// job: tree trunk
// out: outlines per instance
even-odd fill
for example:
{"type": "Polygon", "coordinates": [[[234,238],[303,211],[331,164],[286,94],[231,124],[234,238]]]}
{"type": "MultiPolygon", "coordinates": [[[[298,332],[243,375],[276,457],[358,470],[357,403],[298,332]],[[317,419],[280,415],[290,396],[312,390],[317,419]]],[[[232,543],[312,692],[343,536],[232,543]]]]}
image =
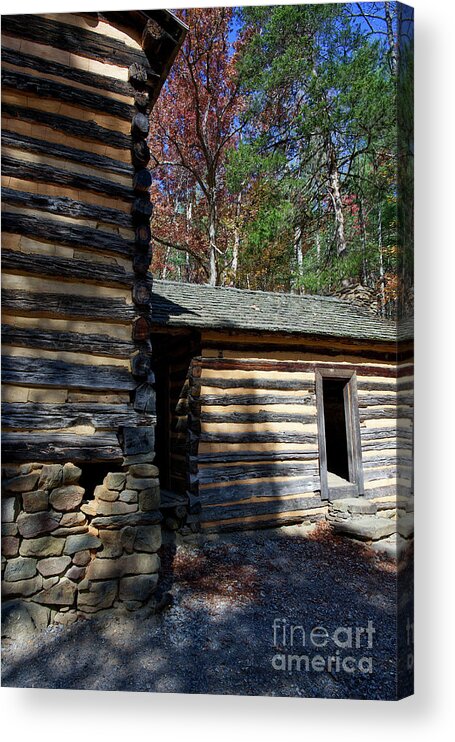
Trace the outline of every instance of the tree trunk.
{"type": "Polygon", "coordinates": [[[392,14],[390,8],[390,2],[385,2],[385,15],[387,30],[387,35],[389,48],[391,71],[393,76],[396,77],[398,68],[397,52],[394,35],[393,26],[393,21],[392,14]]]}
{"type": "Polygon", "coordinates": [[[360,198],[358,203],[359,205],[359,218],[361,231],[362,251],[362,285],[366,286],[368,282],[368,270],[366,248],[367,239],[366,234],[366,228],[364,210],[363,203],[363,199],[360,198]]]}
{"type": "Polygon", "coordinates": [[[331,145],[329,153],[329,191],[333,204],[335,219],[335,231],[336,247],[338,256],[344,255],[346,251],[346,244],[344,228],[344,217],[342,207],[342,202],[340,188],[340,184],[338,168],[335,153],[331,145]]]}
{"type": "Polygon", "coordinates": [[[234,234],[233,255],[232,263],[233,283],[234,287],[236,284],[238,265],[239,252],[240,244],[240,215],[241,211],[242,191],[240,190],[237,196],[236,205],[234,234]]]}
{"type": "Polygon", "coordinates": [[[215,200],[213,197],[209,202],[209,285],[214,286],[217,284],[217,275],[216,252],[217,247],[216,244],[216,205],[215,200]]]}
{"type": "Polygon", "coordinates": [[[380,283],[381,309],[381,315],[385,316],[386,303],[385,292],[385,283],[384,264],[383,257],[382,234],[382,213],[381,208],[379,205],[378,214],[378,239],[379,261],[380,283]]]}

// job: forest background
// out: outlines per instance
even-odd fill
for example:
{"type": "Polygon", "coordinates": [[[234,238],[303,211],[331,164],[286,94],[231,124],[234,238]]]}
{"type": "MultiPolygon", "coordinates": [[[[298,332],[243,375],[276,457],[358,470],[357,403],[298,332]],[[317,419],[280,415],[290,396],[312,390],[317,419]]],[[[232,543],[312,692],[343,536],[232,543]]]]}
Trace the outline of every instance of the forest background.
{"type": "Polygon", "coordinates": [[[318,294],[344,294],[351,288],[361,289],[382,316],[393,317],[412,307],[412,107],[412,19],[407,8],[399,3],[364,3],[180,9],[176,13],[190,29],[152,115],[150,140],[154,211],[153,228],[155,277],[260,290],[318,294]]]}

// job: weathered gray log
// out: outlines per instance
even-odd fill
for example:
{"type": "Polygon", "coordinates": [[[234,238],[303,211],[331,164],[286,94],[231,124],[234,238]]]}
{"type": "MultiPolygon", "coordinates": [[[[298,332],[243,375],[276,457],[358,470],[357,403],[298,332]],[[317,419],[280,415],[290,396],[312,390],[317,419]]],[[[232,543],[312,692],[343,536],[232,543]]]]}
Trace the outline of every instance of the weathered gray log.
{"type": "Polygon", "coordinates": [[[317,437],[316,433],[297,433],[283,432],[259,431],[261,432],[237,433],[209,433],[205,432],[201,433],[200,440],[204,442],[235,443],[303,443],[315,443],[317,437]]]}
{"type": "Polygon", "coordinates": [[[150,160],[150,151],[148,147],[147,142],[143,139],[134,142],[132,148],[132,153],[133,163],[136,168],[143,167],[147,165],[150,160]]]}
{"type": "Polygon", "coordinates": [[[228,486],[222,487],[217,486],[201,488],[199,492],[200,501],[203,506],[207,503],[211,505],[230,502],[237,502],[255,497],[271,499],[287,495],[303,493],[319,490],[320,486],[319,476],[309,476],[307,477],[289,478],[283,481],[267,482],[258,481],[253,483],[245,484],[233,484],[228,486]]]}
{"type": "Polygon", "coordinates": [[[132,293],[132,297],[135,304],[143,306],[147,306],[151,303],[152,293],[152,281],[138,280],[133,285],[132,293]]]}
{"type": "Polygon", "coordinates": [[[305,463],[286,465],[280,461],[275,462],[277,463],[237,466],[232,466],[221,468],[210,468],[204,467],[199,470],[199,478],[198,480],[200,484],[208,484],[220,482],[234,482],[239,480],[265,478],[274,476],[287,477],[296,477],[303,476],[305,477],[318,476],[319,472],[317,462],[305,463]]]}
{"type": "Polygon", "coordinates": [[[121,119],[129,121],[134,113],[134,107],[112,98],[87,90],[82,90],[76,87],[7,69],[3,69],[1,76],[2,85],[4,89],[31,93],[45,99],[51,99],[64,102],[93,111],[99,111],[121,119]]]}
{"type": "Polygon", "coordinates": [[[122,299],[114,298],[96,298],[66,294],[47,294],[9,289],[5,289],[2,293],[2,307],[14,310],[18,315],[25,316],[29,315],[56,318],[67,317],[85,319],[102,319],[129,322],[134,318],[135,308],[122,299]]]}
{"type": "Polygon", "coordinates": [[[134,389],[135,383],[128,369],[116,366],[93,366],[82,364],[74,364],[58,360],[15,356],[3,356],[2,367],[3,382],[25,386],[59,387],[70,389],[116,391],[128,391],[134,389]]]}
{"type": "Polygon", "coordinates": [[[2,201],[9,204],[26,208],[48,212],[54,214],[76,218],[86,219],[90,219],[98,222],[112,224],[128,228],[132,228],[132,219],[129,214],[117,209],[109,208],[74,200],[66,197],[55,197],[32,193],[19,191],[9,188],[2,188],[2,201]]]}
{"type": "Polygon", "coordinates": [[[90,425],[99,430],[116,430],[119,425],[150,425],[155,423],[155,417],[151,415],[137,414],[129,404],[75,403],[58,405],[54,404],[24,403],[2,403],[2,411],[3,425],[5,429],[28,430],[62,429],[80,425],[90,425]]]}
{"type": "Polygon", "coordinates": [[[133,116],[131,127],[131,131],[133,138],[138,139],[144,139],[148,136],[150,127],[149,120],[148,116],[142,113],[138,112],[133,116]]]}
{"type": "Polygon", "coordinates": [[[3,147],[9,146],[21,149],[26,152],[30,152],[48,155],[51,148],[53,157],[60,157],[71,162],[88,165],[97,169],[132,176],[133,169],[130,164],[91,152],[67,146],[63,144],[53,142],[52,145],[48,142],[12,132],[7,131],[3,131],[1,139],[3,147]]]}
{"type": "Polygon", "coordinates": [[[148,250],[144,252],[135,252],[133,256],[133,270],[139,275],[143,277],[146,276],[151,262],[152,254],[151,248],[148,248],[148,250]]]}
{"type": "Polygon", "coordinates": [[[262,410],[260,412],[254,413],[242,413],[236,412],[221,414],[202,411],[200,420],[209,423],[249,423],[253,425],[266,422],[286,422],[300,424],[312,423],[316,422],[316,413],[312,414],[276,413],[262,410]]]}
{"type": "Polygon", "coordinates": [[[139,427],[119,426],[118,439],[122,448],[124,455],[129,456],[145,453],[149,453],[154,451],[155,432],[155,427],[145,426],[139,427]]]}
{"type": "MultiPolygon", "coordinates": [[[[221,370],[258,371],[269,371],[300,372],[309,371],[313,372],[321,365],[314,361],[277,361],[273,360],[215,359],[208,359],[204,358],[204,367],[221,370]]],[[[393,365],[381,367],[382,366],[362,364],[361,369],[362,374],[366,376],[395,377],[405,376],[412,372],[413,364],[404,364],[399,368],[393,365]]],[[[343,363],[343,371],[360,372],[358,364],[343,363]]],[[[331,370],[325,366],[323,367],[327,373],[332,370],[333,376],[336,377],[337,371],[335,365],[331,370]]],[[[303,388],[306,382],[302,383],[303,388]]]]}
{"type": "Polygon", "coordinates": [[[359,408],[368,407],[388,405],[413,405],[413,395],[409,394],[407,390],[401,390],[390,396],[384,395],[375,395],[371,394],[367,395],[362,394],[358,396],[359,408]]]}
{"type": "Polygon", "coordinates": [[[55,62],[49,59],[23,53],[3,46],[2,49],[2,61],[13,64],[21,68],[30,69],[48,75],[52,75],[91,87],[127,96],[131,96],[131,89],[128,83],[120,79],[98,74],[55,62]]]}
{"type": "Polygon", "coordinates": [[[390,441],[390,438],[385,438],[381,440],[376,439],[368,440],[362,440],[362,452],[373,451],[379,451],[383,449],[389,449],[393,448],[406,449],[412,451],[413,447],[413,443],[412,439],[399,439],[397,444],[395,440],[390,441]]]}
{"type": "Polygon", "coordinates": [[[139,111],[146,113],[149,105],[149,96],[147,92],[143,91],[137,90],[134,95],[134,104],[139,111]]]}
{"type": "Polygon", "coordinates": [[[2,29],[4,33],[33,41],[38,43],[52,46],[70,53],[96,60],[102,59],[115,65],[128,66],[135,62],[149,68],[148,62],[144,54],[112,36],[108,37],[82,28],[30,14],[5,16],[2,22],[2,29]]]}
{"type": "Polygon", "coordinates": [[[409,406],[403,406],[399,405],[393,406],[393,403],[391,407],[367,409],[360,407],[359,412],[360,420],[362,421],[380,419],[394,419],[403,418],[412,419],[413,413],[413,408],[409,406]]]}
{"type": "Polygon", "coordinates": [[[5,461],[11,462],[22,461],[38,461],[65,462],[69,461],[77,463],[82,462],[92,463],[108,460],[117,463],[122,463],[123,455],[115,434],[94,434],[89,436],[73,435],[68,433],[62,434],[52,433],[39,434],[29,433],[13,433],[5,432],[2,436],[2,455],[5,461]]]}
{"type": "Polygon", "coordinates": [[[405,467],[404,465],[392,467],[385,469],[372,469],[368,468],[364,469],[364,481],[370,481],[388,479],[395,479],[399,477],[404,477],[411,478],[412,470],[412,464],[405,467]]]}
{"type": "Polygon", "coordinates": [[[92,251],[99,250],[107,254],[120,255],[124,257],[131,257],[132,244],[120,236],[109,232],[104,232],[95,228],[76,225],[72,225],[55,220],[49,220],[28,215],[23,215],[17,212],[8,212],[4,211],[2,217],[2,228],[4,232],[24,235],[31,238],[92,251]]]}
{"type": "MultiPolygon", "coordinates": [[[[73,258],[65,258],[36,254],[20,253],[16,251],[4,249],[2,253],[2,269],[6,272],[10,271],[25,275],[39,275],[72,280],[79,279],[87,282],[109,286],[131,288],[134,282],[135,278],[133,271],[128,271],[122,266],[111,264],[106,264],[93,261],[86,261],[73,258]]],[[[144,280],[144,285],[151,290],[152,280],[144,280]]]]}
{"type": "Polygon", "coordinates": [[[314,406],[316,403],[316,397],[312,395],[286,397],[275,395],[267,395],[259,393],[258,394],[236,395],[201,395],[199,399],[202,406],[213,406],[248,405],[275,405],[286,404],[307,406],[309,405],[314,406]]]}
{"type": "Polygon", "coordinates": [[[106,180],[89,175],[76,173],[39,163],[30,162],[3,154],[2,159],[2,174],[25,180],[44,182],[56,185],[61,185],[79,190],[87,190],[107,196],[119,197],[128,201],[132,200],[132,189],[125,185],[110,180],[106,180]]]}
{"type": "Polygon", "coordinates": [[[139,352],[131,357],[131,371],[134,377],[137,378],[142,379],[147,377],[151,370],[151,355],[143,352],[139,352]]]}
{"type": "MultiPolygon", "coordinates": [[[[85,121],[49,112],[36,109],[8,104],[2,104],[2,114],[23,121],[41,124],[74,137],[86,138],[101,142],[111,147],[125,149],[129,149],[131,145],[131,140],[130,136],[114,130],[105,128],[100,126],[93,121],[85,121]]],[[[2,125],[7,126],[6,118],[2,125]]]]}
{"type": "Polygon", "coordinates": [[[135,62],[129,66],[128,71],[128,80],[131,86],[136,89],[142,90],[146,87],[148,79],[148,72],[145,66],[137,62],[135,62]]]}
{"type": "Polygon", "coordinates": [[[376,440],[384,438],[400,438],[412,440],[413,436],[413,432],[411,428],[406,428],[394,426],[393,427],[383,428],[361,428],[361,432],[362,446],[364,441],[376,440]]]}
{"type": "MultiPolygon", "coordinates": [[[[203,506],[200,518],[201,522],[223,520],[225,519],[244,518],[270,514],[270,516],[288,512],[303,511],[324,505],[319,496],[314,497],[306,497],[281,500],[272,500],[268,501],[242,504],[241,501],[236,505],[218,507],[210,506],[203,506]]],[[[281,518],[278,523],[282,524],[281,518]]],[[[249,526],[251,529],[252,525],[250,522],[249,526]]]]}
{"type": "Polygon", "coordinates": [[[153,206],[148,195],[149,194],[134,198],[132,209],[132,216],[135,224],[139,224],[143,223],[148,224],[152,215],[153,211],[153,206]]]}
{"type": "Polygon", "coordinates": [[[135,230],[135,247],[144,250],[148,250],[151,240],[151,231],[149,222],[138,226],[135,230]]]}
{"type": "Polygon", "coordinates": [[[312,451],[282,451],[278,452],[250,451],[246,452],[238,451],[231,453],[227,451],[222,453],[216,452],[200,453],[195,457],[196,467],[198,462],[202,464],[207,463],[222,463],[247,461],[252,463],[262,461],[275,461],[279,462],[288,461],[307,461],[317,459],[318,455],[317,448],[312,451]]]}
{"type": "MultiPolygon", "coordinates": [[[[346,351],[339,347],[335,347],[328,342],[327,344],[322,346],[319,339],[314,345],[311,345],[307,336],[306,343],[304,348],[300,348],[301,352],[316,356],[322,353],[329,356],[335,357],[341,357],[346,351]]],[[[397,361],[399,356],[387,350],[360,347],[351,353],[363,359],[382,361],[397,361]]],[[[238,341],[234,338],[229,338],[229,340],[208,340],[205,345],[206,348],[217,350],[230,350],[234,344],[237,351],[250,351],[252,347],[251,343],[238,341]]],[[[267,340],[262,342],[256,342],[254,345],[255,353],[260,354],[268,352],[279,352],[283,350],[283,344],[267,340]]]]}
{"type": "Polygon", "coordinates": [[[155,391],[152,385],[148,383],[144,383],[137,387],[135,391],[134,405],[134,409],[139,412],[155,412],[156,406],[156,396],[155,391]]]}
{"type": "Polygon", "coordinates": [[[315,386],[314,381],[306,380],[272,379],[252,377],[234,378],[227,378],[221,377],[219,378],[204,378],[202,382],[203,386],[220,388],[224,389],[239,388],[267,390],[282,390],[289,391],[294,390],[303,393],[307,393],[314,392],[315,386]]]}
{"type": "Polygon", "coordinates": [[[152,183],[152,178],[150,170],[146,168],[142,168],[136,172],[133,178],[133,186],[135,191],[142,192],[148,192],[149,189],[152,183]]]}
{"type": "Polygon", "coordinates": [[[108,335],[85,334],[70,332],[48,331],[37,328],[25,328],[3,324],[1,328],[4,345],[11,345],[23,347],[40,348],[48,350],[78,352],[118,358],[129,358],[134,348],[133,342],[119,339],[108,335]]]}

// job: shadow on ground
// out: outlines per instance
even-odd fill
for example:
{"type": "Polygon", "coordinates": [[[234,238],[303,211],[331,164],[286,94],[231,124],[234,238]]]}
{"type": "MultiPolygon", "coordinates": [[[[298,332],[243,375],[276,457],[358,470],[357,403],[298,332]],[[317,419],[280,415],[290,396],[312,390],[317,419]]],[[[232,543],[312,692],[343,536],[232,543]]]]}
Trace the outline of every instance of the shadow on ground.
{"type": "Polygon", "coordinates": [[[281,530],[236,533],[197,545],[184,545],[163,554],[164,581],[173,584],[174,604],[158,616],[103,616],[78,622],[68,627],[51,627],[28,641],[11,643],[4,646],[2,680],[3,686],[22,687],[315,697],[393,699],[396,695],[397,571],[391,563],[346,540],[331,537],[324,526],[308,538],[281,530]],[[361,646],[340,648],[332,639],[337,628],[367,627],[369,621],[374,628],[373,647],[367,647],[365,634],[361,646]],[[324,669],[275,669],[271,663],[276,655],[323,656],[325,663],[324,669]],[[327,667],[327,658],[353,656],[357,667],[362,656],[370,657],[372,672],[348,671],[334,665],[327,667]],[[305,630],[305,647],[301,630],[294,631],[294,647],[283,643],[282,631],[274,636],[273,625],[282,626],[284,620],[305,630]],[[309,637],[315,626],[324,627],[331,638],[323,649],[312,646],[309,637]]]}

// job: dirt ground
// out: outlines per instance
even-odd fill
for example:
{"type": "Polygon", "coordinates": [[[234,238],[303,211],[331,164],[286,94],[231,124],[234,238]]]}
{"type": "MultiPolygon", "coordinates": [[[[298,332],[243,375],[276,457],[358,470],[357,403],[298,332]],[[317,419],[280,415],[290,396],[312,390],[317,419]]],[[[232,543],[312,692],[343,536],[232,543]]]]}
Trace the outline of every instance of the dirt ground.
{"type": "Polygon", "coordinates": [[[347,540],[333,537],[323,525],[308,533],[298,528],[241,532],[196,544],[164,547],[163,561],[165,588],[171,588],[174,603],[159,615],[133,614],[82,619],[67,627],[53,626],[28,640],[6,643],[2,651],[2,682],[3,686],[51,688],[311,697],[393,699],[396,693],[396,624],[397,570],[391,562],[373,555],[363,547],[347,540]],[[292,654],[305,659],[289,661],[292,654]]]}

